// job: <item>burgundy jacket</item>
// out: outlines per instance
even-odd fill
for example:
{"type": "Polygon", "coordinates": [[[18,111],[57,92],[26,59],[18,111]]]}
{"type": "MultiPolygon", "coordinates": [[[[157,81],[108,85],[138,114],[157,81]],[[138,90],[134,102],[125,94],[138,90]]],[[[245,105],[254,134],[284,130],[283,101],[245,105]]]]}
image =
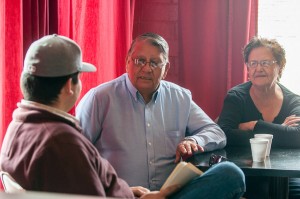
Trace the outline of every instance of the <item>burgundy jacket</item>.
{"type": "Polygon", "coordinates": [[[118,177],[115,171],[108,161],[102,158],[96,149],[81,133],[81,128],[75,123],[68,119],[33,105],[19,103],[17,108],[13,114],[13,119],[9,126],[4,139],[1,151],[0,162],[1,170],[8,172],[24,189],[28,190],[54,192],[93,195],[112,197],[134,198],[133,194],[127,183],[118,177]]]}

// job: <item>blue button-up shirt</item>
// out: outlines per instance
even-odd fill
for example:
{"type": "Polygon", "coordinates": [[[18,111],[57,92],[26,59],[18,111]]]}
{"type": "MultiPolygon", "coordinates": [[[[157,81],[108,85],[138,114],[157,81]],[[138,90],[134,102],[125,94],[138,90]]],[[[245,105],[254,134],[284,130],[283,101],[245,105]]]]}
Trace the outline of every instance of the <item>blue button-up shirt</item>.
{"type": "Polygon", "coordinates": [[[177,144],[186,137],[191,137],[196,140],[199,145],[204,147],[206,151],[222,148],[226,145],[226,138],[223,132],[204,112],[192,99],[190,91],[179,86],[173,83],[162,80],[158,89],[153,95],[152,100],[146,104],[142,96],[131,83],[127,74],[126,73],[114,80],[100,85],[90,90],[82,99],[78,105],[76,111],[76,115],[79,120],[87,138],[96,146],[102,156],[108,160],[116,170],[119,176],[127,181],[130,186],[142,186],[154,190],[158,190],[162,185],[175,166],[175,155],[177,144]]]}

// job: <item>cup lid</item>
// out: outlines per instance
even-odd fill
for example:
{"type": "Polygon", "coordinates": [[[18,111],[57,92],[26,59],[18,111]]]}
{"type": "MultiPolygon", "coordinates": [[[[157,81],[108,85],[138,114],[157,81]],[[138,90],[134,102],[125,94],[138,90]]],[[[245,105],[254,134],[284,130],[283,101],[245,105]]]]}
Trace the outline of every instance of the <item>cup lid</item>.
{"type": "Polygon", "coordinates": [[[258,138],[273,138],[273,134],[255,134],[254,137],[256,138],[260,137],[258,138]]]}
{"type": "Polygon", "coordinates": [[[251,138],[250,141],[250,143],[262,143],[263,144],[264,143],[268,143],[270,141],[268,139],[260,138],[251,138]]]}

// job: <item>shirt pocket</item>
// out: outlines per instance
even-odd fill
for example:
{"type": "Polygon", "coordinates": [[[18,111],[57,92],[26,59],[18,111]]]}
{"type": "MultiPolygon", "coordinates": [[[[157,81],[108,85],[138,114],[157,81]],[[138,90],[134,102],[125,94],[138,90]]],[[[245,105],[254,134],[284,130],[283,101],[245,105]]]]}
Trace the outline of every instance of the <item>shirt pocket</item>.
{"type": "Polygon", "coordinates": [[[167,154],[171,156],[175,156],[176,152],[177,145],[179,144],[179,143],[183,138],[184,137],[180,131],[168,131],[166,132],[165,141],[165,145],[167,154]]]}

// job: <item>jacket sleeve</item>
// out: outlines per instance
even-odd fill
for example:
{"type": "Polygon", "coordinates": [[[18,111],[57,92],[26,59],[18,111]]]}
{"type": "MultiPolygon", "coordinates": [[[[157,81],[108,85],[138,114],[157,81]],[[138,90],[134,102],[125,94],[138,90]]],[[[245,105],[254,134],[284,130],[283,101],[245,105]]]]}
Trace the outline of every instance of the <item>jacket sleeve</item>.
{"type": "Polygon", "coordinates": [[[101,157],[94,147],[86,143],[76,143],[81,140],[73,141],[74,137],[64,135],[64,137],[57,138],[44,147],[35,164],[35,169],[31,170],[36,172],[34,176],[40,176],[37,178],[33,179],[36,186],[37,190],[43,190],[53,192],[70,193],[74,194],[93,195],[108,197],[112,197],[133,198],[133,194],[127,183],[118,177],[115,171],[109,163],[101,157]]]}

